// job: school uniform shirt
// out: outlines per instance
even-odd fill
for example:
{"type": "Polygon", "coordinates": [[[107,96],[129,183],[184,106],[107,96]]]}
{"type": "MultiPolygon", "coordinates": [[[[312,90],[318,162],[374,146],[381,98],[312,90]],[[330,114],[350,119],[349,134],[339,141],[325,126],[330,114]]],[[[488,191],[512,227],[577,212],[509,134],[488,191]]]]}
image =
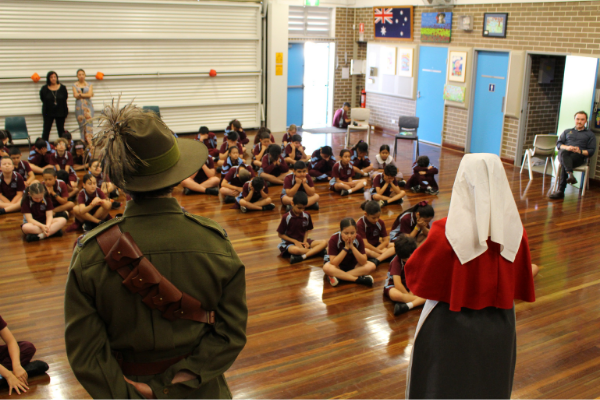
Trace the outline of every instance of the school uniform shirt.
{"type": "MultiPolygon", "coordinates": [[[[246,181],[242,187],[243,189],[241,193],[236,197],[236,201],[239,203],[242,198],[246,198],[249,195],[250,191],[251,181],[246,181]]],[[[250,201],[251,203],[255,203],[261,199],[261,195],[260,191],[258,192],[255,191],[250,201]]],[[[267,183],[265,180],[263,189],[268,195],[268,188],[267,183]]]]}
{"type": "Polygon", "coordinates": [[[85,204],[86,207],[90,205],[94,198],[98,197],[103,200],[107,198],[105,194],[99,189],[97,188],[92,194],[88,194],[86,190],[82,189],[79,193],[78,198],[78,204],[85,204]]]}
{"type": "Polygon", "coordinates": [[[14,171],[21,175],[21,178],[22,176],[24,180],[27,180],[29,172],[33,171],[32,170],[30,166],[29,162],[25,161],[21,160],[23,161],[19,161],[19,162],[15,168],[14,171]]]}
{"type": "Polygon", "coordinates": [[[33,201],[30,197],[23,201],[21,207],[21,212],[24,214],[32,214],[32,217],[37,221],[43,224],[47,223],[46,222],[46,211],[50,211],[54,209],[53,203],[49,196],[46,194],[42,200],[43,201],[37,202],[33,201]]]}
{"type": "Polygon", "coordinates": [[[75,154],[73,156],[73,161],[74,165],[83,165],[84,163],[84,158],[85,154],[79,156],[75,154]]]}
{"type": "Polygon", "coordinates": [[[69,172],[68,182],[76,182],[76,183],[80,180],[72,167],[69,172]]]}
{"type": "Polygon", "coordinates": [[[264,172],[271,175],[278,176],[289,171],[289,167],[283,156],[280,156],[279,159],[280,164],[276,165],[270,162],[270,154],[265,154],[262,159],[262,163],[261,168],[264,172]]]}
{"type": "MultiPolygon", "coordinates": [[[[357,264],[357,261],[352,251],[350,250],[346,251],[341,249],[345,249],[345,242],[342,240],[340,232],[335,233],[337,234],[332,235],[329,241],[328,246],[328,252],[329,260],[334,258],[343,251],[347,254],[340,264],[339,268],[345,271],[353,270],[357,264]]],[[[361,254],[365,254],[365,248],[363,240],[361,236],[358,233],[353,243],[354,247],[356,247],[361,254]]]]}
{"type": "Polygon", "coordinates": [[[369,157],[366,155],[361,159],[359,158],[356,150],[353,150],[352,153],[351,157],[351,161],[350,161],[353,166],[358,168],[361,169],[369,167],[371,164],[369,157]]]}
{"type": "Polygon", "coordinates": [[[406,289],[407,291],[411,290],[407,287],[406,278],[404,269],[405,263],[399,257],[395,256],[390,263],[384,287],[384,292],[389,292],[389,289],[393,288],[394,286],[393,276],[400,276],[402,284],[406,289]]]}
{"type": "Polygon", "coordinates": [[[225,162],[221,168],[221,173],[224,177],[231,167],[236,166],[242,166],[246,167],[243,159],[239,157],[236,161],[230,160],[232,159],[228,156],[225,162]]]}
{"type": "MultiPolygon", "coordinates": [[[[239,131],[235,131],[237,132],[239,137],[238,140],[239,143],[244,144],[244,145],[249,143],[249,139],[247,137],[247,133],[243,130],[239,131]]],[[[227,139],[227,133],[231,131],[230,129],[225,129],[225,135],[223,139],[223,140],[225,143],[227,139]]]]}
{"type": "MultiPolygon", "coordinates": [[[[53,187],[54,193],[56,193],[59,197],[67,199],[69,194],[69,192],[67,184],[63,181],[59,179],[57,179],[53,187]]],[[[51,196],[52,202],[54,207],[57,207],[61,205],[56,199],[55,197],[51,196]]]]}
{"type": "MultiPolygon", "coordinates": [[[[285,148],[284,153],[285,157],[291,157],[292,148],[292,144],[288,144],[285,148]]],[[[295,150],[294,160],[297,161],[301,160],[302,158],[302,154],[300,150],[298,149],[295,150]]]]}
{"type": "Polygon", "coordinates": [[[391,165],[396,165],[390,154],[387,159],[385,160],[384,161],[378,153],[372,161],[373,169],[376,170],[384,169],[386,166],[391,165]]]}
{"type": "MultiPolygon", "coordinates": [[[[255,145],[261,142],[260,141],[258,134],[256,136],[255,134],[254,143],[255,145]]],[[[273,135],[274,134],[270,134],[270,139],[272,144],[276,143],[275,142],[275,139],[273,135]]]]}
{"type": "Polygon", "coordinates": [[[414,173],[409,179],[407,183],[407,187],[414,187],[418,185],[424,190],[427,186],[431,186],[435,190],[439,190],[438,185],[435,179],[434,175],[438,174],[438,168],[431,164],[426,167],[421,167],[415,162],[413,165],[413,169],[414,173]],[[425,174],[421,176],[420,172],[425,172],[425,174]],[[429,168],[430,165],[433,168],[429,168]]]}
{"type": "MultiPolygon", "coordinates": [[[[303,243],[306,232],[314,229],[310,214],[303,212],[299,215],[296,215],[292,210],[283,215],[277,230],[277,233],[288,236],[293,239],[303,243]]],[[[283,255],[289,246],[293,245],[293,243],[285,240],[282,240],[278,247],[283,255]]],[[[310,244],[313,241],[307,238],[307,240],[310,244]]]]}
{"type": "Polygon", "coordinates": [[[371,245],[376,247],[380,245],[380,238],[388,237],[384,221],[379,218],[378,222],[375,224],[370,223],[364,215],[357,222],[357,232],[371,245]]]}
{"type": "MultiPolygon", "coordinates": [[[[255,160],[256,160],[256,156],[258,156],[262,150],[263,148],[262,143],[260,142],[253,147],[253,153],[252,151],[253,156],[252,159],[255,160]]],[[[267,154],[268,153],[264,153],[263,156],[267,154]]]]}
{"type": "Polygon", "coordinates": [[[100,189],[104,181],[102,174],[97,175],[97,176],[88,171],[96,180],[97,184],[97,188],[99,188],[100,189]]]}
{"type": "Polygon", "coordinates": [[[51,153],[51,154],[48,160],[51,165],[57,165],[61,168],[59,169],[65,170],[67,165],[68,165],[72,168],[74,164],[72,155],[67,151],[66,150],[62,157],[56,152],[51,153]]]}
{"type": "Polygon", "coordinates": [[[6,183],[3,173],[0,172],[0,190],[3,196],[5,196],[10,202],[17,194],[17,193],[25,191],[25,185],[23,177],[19,174],[17,172],[13,171],[11,175],[11,179],[9,183],[6,183]]]}
{"type": "Polygon", "coordinates": [[[349,124],[346,120],[347,119],[348,119],[347,113],[345,112],[343,108],[340,108],[335,111],[332,123],[332,126],[345,129],[346,128],[347,128],[349,124]]]}
{"type": "Polygon", "coordinates": [[[394,241],[400,233],[410,234],[417,225],[417,218],[415,213],[409,211],[399,215],[394,222],[392,229],[390,233],[390,240],[394,241]]]}
{"type": "MultiPolygon", "coordinates": [[[[384,179],[384,175],[382,174],[377,174],[373,180],[371,191],[372,195],[377,193],[376,188],[382,188],[386,183],[384,179]]],[[[392,194],[391,184],[386,189],[382,194],[383,196],[390,197],[392,194]]],[[[398,186],[398,182],[396,178],[395,177],[393,181],[394,185],[398,186]]]]}
{"type": "MultiPolygon", "coordinates": [[[[229,144],[226,140],[221,146],[219,152],[220,154],[224,154],[228,152],[229,148],[229,144]]],[[[240,156],[243,152],[242,144],[238,141],[236,144],[239,150],[240,154],[240,156]]]]}
{"type": "MultiPolygon", "coordinates": [[[[320,153],[320,149],[317,149],[312,153],[310,161],[310,169],[315,170],[319,172],[328,176],[331,176],[331,172],[336,162],[335,156],[331,156],[328,160],[321,158],[320,153]]],[[[310,175],[314,176],[313,174],[310,175]]]]}
{"type": "Polygon", "coordinates": [[[216,135],[212,132],[208,132],[208,137],[205,139],[201,139],[201,134],[198,134],[195,138],[195,140],[200,141],[205,144],[205,145],[209,151],[218,148],[218,145],[216,135]]]}
{"type": "Polygon", "coordinates": [[[2,151],[5,153],[7,154],[5,155],[9,155],[9,153],[10,149],[6,146],[3,145],[2,151]]]}
{"type": "Polygon", "coordinates": [[[49,160],[50,154],[46,152],[46,155],[43,155],[35,150],[31,150],[28,159],[29,163],[33,164],[41,168],[42,168],[49,164],[49,160]]]}
{"type": "MultiPolygon", "coordinates": [[[[287,175],[284,179],[283,187],[281,195],[282,198],[285,194],[286,196],[286,191],[292,188],[296,185],[296,177],[294,173],[287,175]]],[[[310,175],[307,174],[306,177],[307,183],[309,187],[314,187],[314,183],[310,175]]],[[[306,193],[306,191],[303,184],[301,184],[298,190],[306,193]]]]}
{"type": "MultiPolygon", "coordinates": [[[[208,180],[208,178],[203,168],[201,167],[193,179],[195,182],[200,184],[208,180]]],[[[212,157],[208,157],[205,163],[208,169],[215,169],[215,166],[214,161],[212,157]]]]}
{"type": "Polygon", "coordinates": [[[229,170],[223,179],[226,181],[231,185],[237,187],[243,187],[243,185],[238,175],[239,173],[239,166],[234,166],[229,169],[229,170]]]}
{"type": "Polygon", "coordinates": [[[330,185],[330,190],[334,190],[334,185],[339,179],[339,182],[347,182],[351,180],[353,176],[353,171],[351,163],[344,167],[341,162],[336,162],[332,169],[332,179],[329,181],[330,185]]]}

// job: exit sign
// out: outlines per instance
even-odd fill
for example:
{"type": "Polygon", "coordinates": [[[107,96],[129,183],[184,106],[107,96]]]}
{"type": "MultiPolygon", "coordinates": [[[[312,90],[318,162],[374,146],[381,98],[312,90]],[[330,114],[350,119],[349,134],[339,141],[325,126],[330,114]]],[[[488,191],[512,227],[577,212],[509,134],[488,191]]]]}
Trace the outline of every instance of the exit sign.
{"type": "Polygon", "coordinates": [[[319,6],[320,4],[320,0],[305,0],[305,6],[319,6]]]}

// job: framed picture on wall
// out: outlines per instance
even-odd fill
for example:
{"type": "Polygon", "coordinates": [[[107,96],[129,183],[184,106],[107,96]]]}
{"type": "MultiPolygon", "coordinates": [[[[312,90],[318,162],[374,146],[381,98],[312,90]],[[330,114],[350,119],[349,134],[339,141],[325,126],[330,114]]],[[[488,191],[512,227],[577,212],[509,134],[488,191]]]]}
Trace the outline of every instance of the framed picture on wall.
{"type": "Polygon", "coordinates": [[[467,62],[467,52],[461,51],[450,51],[449,57],[448,80],[458,82],[464,83],[465,81],[467,62]]]}
{"type": "Polygon", "coordinates": [[[449,43],[451,38],[452,18],[452,12],[434,12],[430,13],[421,13],[421,43],[449,43]]]}
{"type": "Polygon", "coordinates": [[[413,48],[397,48],[397,68],[396,75],[401,76],[408,77],[412,77],[413,73],[413,48]]]}
{"type": "Polygon", "coordinates": [[[396,75],[396,52],[397,48],[389,46],[383,46],[380,51],[380,70],[381,74],[390,75],[396,75]]]}
{"type": "Polygon", "coordinates": [[[483,36],[486,37],[506,38],[507,21],[508,13],[484,13],[483,36]]]}
{"type": "Polygon", "coordinates": [[[398,40],[413,41],[413,6],[404,6],[402,7],[373,7],[374,29],[374,35],[375,39],[393,39],[398,40]]]}

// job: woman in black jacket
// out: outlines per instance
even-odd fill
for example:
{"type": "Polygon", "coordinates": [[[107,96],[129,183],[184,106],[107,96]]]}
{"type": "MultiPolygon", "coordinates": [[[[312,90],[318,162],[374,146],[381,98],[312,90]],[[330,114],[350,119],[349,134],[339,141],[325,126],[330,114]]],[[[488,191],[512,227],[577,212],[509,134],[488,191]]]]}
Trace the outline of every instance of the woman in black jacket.
{"type": "Polygon", "coordinates": [[[48,71],[46,84],[40,89],[40,98],[43,104],[42,108],[43,122],[44,120],[42,138],[48,142],[53,122],[56,121],[59,137],[63,137],[65,120],[68,114],[68,104],[67,106],[68,92],[66,87],[59,82],[57,73],[53,71],[48,71]]]}

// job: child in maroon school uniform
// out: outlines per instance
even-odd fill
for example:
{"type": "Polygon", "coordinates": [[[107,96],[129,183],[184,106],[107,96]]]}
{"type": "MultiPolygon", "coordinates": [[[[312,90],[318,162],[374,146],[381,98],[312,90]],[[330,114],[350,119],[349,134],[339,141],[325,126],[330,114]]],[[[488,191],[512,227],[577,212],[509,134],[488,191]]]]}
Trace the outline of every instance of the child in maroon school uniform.
{"type": "Polygon", "coordinates": [[[369,149],[368,144],[361,140],[352,148],[351,153],[351,161],[355,174],[355,178],[359,179],[362,177],[369,177],[369,172],[373,170],[373,166],[370,161],[368,154],[369,149]]]}
{"type": "Polygon", "coordinates": [[[364,215],[357,221],[357,232],[365,241],[365,251],[370,261],[377,266],[382,262],[391,258],[394,254],[393,246],[390,245],[390,239],[388,235],[384,221],[380,219],[381,215],[381,208],[377,201],[367,201],[362,203],[360,207],[364,211],[364,215]]]}
{"type": "Polygon", "coordinates": [[[284,154],[284,159],[288,164],[293,165],[297,161],[303,161],[308,162],[309,160],[308,156],[305,153],[304,148],[302,145],[302,137],[297,134],[290,138],[291,142],[285,147],[284,154]]]}
{"type": "Polygon", "coordinates": [[[378,174],[374,177],[371,190],[372,199],[379,202],[380,207],[384,207],[390,204],[397,203],[402,204],[403,200],[401,199],[406,195],[405,191],[401,189],[400,185],[396,178],[398,171],[397,167],[394,165],[387,165],[384,169],[383,174],[378,174]]]}
{"type": "Polygon", "coordinates": [[[1,171],[0,182],[0,215],[20,210],[21,206],[21,201],[25,187],[24,179],[14,169],[14,164],[10,157],[6,156],[0,159],[0,167],[1,171]]]}
{"type": "Polygon", "coordinates": [[[264,127],[261,127],[257,132],[254,139],[254,145],[258,144],[261,140],[261,138],[259,137],[264,131],[268,135],[270,139],[270,143],[269,144],[273,143],[274,144],[275,143],[275,139],[271,132],[268,128],[264,127]]]}
{"type": "Polygon", "coordinates": [[[243,190],[243,185],[253,177],[251,173],[244,164],[240,166],[231,167],[221,182],[221,187],[219,190],[220,194],[224,197],[224,204],[236,203],[235,198],[241,194],[243,190]]]}
{"type": "Polygon", "coordinates": [[[49,164],[53,165],[57,170],[64,170],[70,172],[73,168],[74,163],[72,155],[67,151],[68,142],[63,138],[59,138],[55,143],[55,150],[48,158],[49,164]]]}
{"type": "Polygon", "coordinates": [[[67,218],[63,215],[54,217],[53,212],[53,203],[43,183],[35,182],[25,190],[21,205],[21,211],[24,217],[23,224],[21,228],[27,242],[31,242],[36,241],[54,236],[58,237],[62,236],[62,228],[67,224],[67,218]]]}
{"type": "Polygon", "coordinates": [[[42,361],[31,361],[36,351],[35,347],[32,343],[25,341],[17,341],[10,330],[6,321],[0,315],[0,337],[5,344],[0,346],[0,388],[8,387],[10,396],[13,390],[18,394],[25,392],[29,389],[28,379],[42,374],[48,370],[48,364],[42,361]]]}
{"type": "Polygon", "coordinates": [[[311,156],[310,163],[309,175],[317,181],[329,181],[332,177],[332,169],[336,162],[336,160],[333,154],[331,146],[323,146],[313,152],[311,156]]]}
{"type": "MultiPolygon", "coordinates": [[[[111,204],[112,209],[117,209],[121,207],[121,203],[113,199],[118,198],[118,194],[116,186],[109,180],[108,176],[102,176],[102,166],[98,160],[93,160],[90,165],[89,173],[95,178],[98,189],[100,189],[109,200],[111,204]]],[[[71,177],[69,175],[69,180],[71,177]]]]}
{"type": "Polygon", "coordinates": [[[254,145],[252,159],[252,165],[255,171],[259,171],[262,166],[262,160],[264,156],[267,152],[268,147],[272,144],[269,134],[265,131],[260,132],[256,134],[256,139],[258,142],[254,145]]]}
{"type": "Polygon", "coordinates": [[[87,156],[85,146],[81,140],[77,140],[74,144],[72,151],[73,159],[73,164],[74,162],[73,168],[75,171],[84,170],[88,169],[87,156]]]}
{"type": "Polygon", "coordinates": [[[315,241],[308,238],[309,231],[313,229],[312,219],[309,214],[304,211],[308,202],[308,198],[305,192],[299,191],[293,197],[291,210],[283,215],[277,230],[279,237],[283,240],[278,246],[282,257],[290,256],[290,263],[293,264],[303,261],[314,256],[324,256],[327,243],[324,239],[315,241]]]}
{"type": "Polygon", "coordinates": [[[356,180],[352,179],[354,173],[352,164],[351,163],[351,152],[347,148],[340,151],[340,161],[333,166],[332,173],[332,178],[329,182],[331,190],[338,192],[343,196],[353,193],[364,193],[364,188],[366,185],[366,179],[356,180]]]}
{"type": "Polygon", "coordinates": [[[53,215],[56,217],[61,216],[68,220],[69,216],[68,212],[74,208],[75,204],[71,201],[69,201],[69,189],[67,185],[63,180],[57,179],[57,171],[53,168],[46,168],[42,176],[44,185],[53,205],[53,215]]]}
{"type": "Polygon", "coordinates": [[[9,149],[9,154],[14,166],[14,170],[21,175],[25,182],[26,187],[30,185],[35,179],[35,175],[27,161],[21,160],[22,155],[20,149],[14,146],[9,149]]]}
{"type": "Polygon", "coordinates": [[[298,161],[292,166],[293,172],[285,177],[281,196],[282,205],[286,206],[286,213],[291,210],[293,202],[293,198],[298,191],[306,193],[308,198],[307,209],[312,209],[319,210],[318,199],[319,201],[319,196],[315,190],[312,178],[308,175],[307,164],[302,161],[298,161]]]}
{"type": "Polygon", "coordinates": [[[240,156],[239,149],[235,146],[229,148],[227,157],[221,168],[221,176],[223,177],[228,173],[229,169],[235,166],[243,166],[247,168],[244,161],[240,156]]]}
{"type": "Polygon", "coordinates": [[[236,197],[236,201],[240,208],[241,212],[245,213],[249,211],[269,211],[275,209],[275,204],[273,204],[271,199],[268,195],[268,187],[265,181],[259,177],[255,177],[250,181],[243,183],[242,192],[236,197]]]}
{"type": "Polygon", "coordinates": [[[43,138],[38,138],[35,142],[33,148],[30,152],[28,159],[31,169],[37,174],[42,174],[45,166],[49,164],[48,157],[52,154],[48,154],[49,151],[47,142],[43,138]]]}
{"type": "Polygon", "coordinates": [[[416,249],[417,245],[415,240],[403,234],[401,234],[393,244],[393,248],[396,255],[390,263],[384,288],[384,295],[394,301],[394,315],[396,316],[408,311],[425,303],[425,299],[419,297],[412,294],[407,286],[404,267],[409,258],[416,249]]]}
{"type": "Polygon", "coordinates": [[[373,286],[374,280],[372,276],[368,274],[376,269],[375,264],[369,261],[365,252],[365,247],[363,239],[357,232],[356,222],[351,218],[344,218],[340,223],[340,231],[331,236],[328,245],[328,254],[325,258],[325,262],[323,269],[328,279],[331,286],[337,286],[340,280],[352,282],[369,286],[373,286]]]}
{"type": "Polygon", "coordinates": [[[185,195],[189,195],[197,193],[204,193],[210,195],[218,195],[219,193],[218,187],[221,179],[216,174],[216,168],[212,157],[208,157],[206,161],[200,169],[192,176],[184,180],[181,184],[184,188],[183,192],[185,195]]]}
{"type": "Polygon", "coordinates": [[[435,175],[438,174],[438,169],[430,163],[428,156],[420,156],[413,165],[413,174],[407,182],[408,187],[414,192],[425,192],[429,194],[436,195],[439,193],[439,188],[437,183],[435,180],[435,175]]]}
{"type": "Polygon", "coordinates": [[[267,150],[267,154],[263,155],[261,168],[259,171],[258,175],[273,185],[283,185],[285,178],[289,171],[289,166],[281,155],[281,149],[278,145],[272,144],[267,150]]]}
{"type": "MultiPolygon", "coordinates": [[[[239,137],[239,141],[242,145],[243,146],[249,143],[249,140],[246,133],[243,129],[241,123],[236,119],[230,121],[229,126],[225,129],[225,133],[229,133],[231,131],[235,131],[238,135],[239,137]]],[[[245,146],[242,151],[242,152],[245,151],[245,146]]]]}
{"type": "Polygon", "coordinates": [[[9,149],[8,145],[10,144],[12,145],[10,138],[10,132],[7,130],[2,129],[1,131],[0,129],[0,157],[9,156],[9,149]]]}
{"type": "Polygon", "coordinates": [[[288,129],[283,136],[282,141],[282,149],[283,151],[292,140],[290,139],[295,135],[297,134],[297,127],[295,124],[291,124],[288,128],[288,129]]]}
{"type": "Polygon", "coordinates": [[[203,142],[207,148],[209,153],[210,157],[214,159],[214,158],[219,156],[219,150],[216,135],[212,132],[209,131],[208,127],[204,126],[200,126],[198,135],[195,138],[195,140],[203,142]]]}
{"type": "Polygon", "coordinates": [[[88,231],[94,228],[106,220],[110,218],[109,212],[111,208],[111,204],[106,195],[97,187],[96,178],[90,174],[86,174],[82,179],[83,183],[83,187],[78,196],[78,205],[73,208],[76,220],[83,225],[84,231],[88,231]]]}
{"type": "Polygon", "coordinates": [[[390,233],[390,240],[393,241],[402,233],[414,238],[419,246],[427,237],[430,227],[430,223],[435,215],[433,207],[425,201],[423,201],[405,211],[396,218],[392,227],[392,231],[390,233]]]}
{"type": "Polygon", "coordinates": [[[221,146],[219,152],[219,160],[217,163],[217,167],[221,167],[225,162],[229,154],[229,149],[232,147],[237,147],[239,151],[239,154],[243,154],[244,150],[242,146],[238,141],[239,135],[234,131],[230,131],[226,134],[224,143],[221,146]]]}

